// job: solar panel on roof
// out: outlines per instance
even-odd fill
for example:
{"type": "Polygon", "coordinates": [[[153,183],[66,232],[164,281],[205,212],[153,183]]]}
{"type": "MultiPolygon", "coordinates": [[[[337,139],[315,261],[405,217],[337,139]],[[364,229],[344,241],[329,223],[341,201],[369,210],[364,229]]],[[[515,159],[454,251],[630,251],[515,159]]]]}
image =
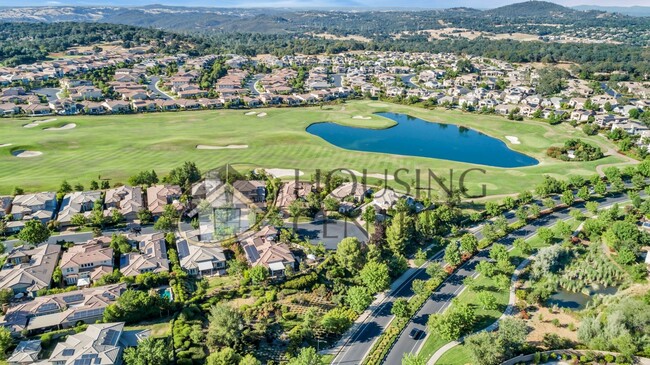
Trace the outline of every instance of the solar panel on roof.
{"type": "Polygon", "coordinates": [[[179,258],[183,258],[189,256],[189,250],[188,243],[185,241],[181,241],[177,243],[178,254],[179,258]]]}
{"type": "Polygon", "coordinates": [[[245,249],[246,253],[250,260],[254,262],[258,260],[260,256],[256,248],[252,246],[245,246],[245,249]]]}
{"type": "Polygon", "coordinates": [[[117,343],[117,337],[119,336],[119,332],[118,332],[114,330],[108,330],[105,337],[103,343],[102,341],[102,345],[113,345],[117,343]]]}
{"type": "Polygon", "coordinates": [[[74,294],[76,295],[71,295],[63,297],[63,300],[67,303],[81,301],[84,299],[84,295],[82,294],[74,294]]]}
{"type": "Polygon", "coordinates": [[[75,350],[73,349],[64,349],[62,353],[63,356],[70,356],[74,355],[75,350]]]}
{"type": "Polygon", "coordinates": [[[37,310],[37,312],[45,312],[54,311],[58,310],[59,306],[55,303],[48,303],[41,305],[37,310]]]}

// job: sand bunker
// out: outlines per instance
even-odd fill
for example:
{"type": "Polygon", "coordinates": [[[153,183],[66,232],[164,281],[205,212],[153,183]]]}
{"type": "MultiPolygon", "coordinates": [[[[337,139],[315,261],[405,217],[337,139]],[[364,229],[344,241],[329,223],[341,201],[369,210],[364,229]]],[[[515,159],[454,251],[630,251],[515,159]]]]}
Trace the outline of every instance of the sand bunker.
{"type": "Polygon", "coordinates": [[[41,156],[43,153],[39,151],[29,151],[21,150],[17,150],[11,153],[14,157],[25,158],[29,158],[34,157],[41,156]]]}
{"type": "Polygon", "coordinates": [[[256,115],[258,113],[256,112],[253,111],[245,113],[246,116],[256,115]]]}
{"type": "MultiPolygon", "coordinates": [[[[265,172],[274,177],[280,177],[295,176],[297,170],[293,169],[287,169],[275,168],[273,169],[264,169],[265,172]]],[[[300,176],[304,175],[303,171],[298,171],[298,176],[300,176]]]]}
{"type": "Polygon", "coordinates": [[[520,142],[518,138],[519,137],[511,136],[505,136],[505,137],[510,143],[518,145],[520,142]]]}
{"type": "Polygon", "coordinates": [[[355,115],[357,116],[353,116],[352,119],[354,119],[369,120],[373,118],[367,116],[355,115]]]}
{"type": "Polygon", "coordinates": [[[261,113],[257,114],[257,117],[263,117],[267,116],[267,113],[261,113]]]}
{"type": "MultiPolygon", "coordinates": [[[[388,174],[368,173],[367,172],[366,177],[381,179],[394,180],[394,176],[388,174]]],[[[355,176],[362,177],[364,173],[355,170],[349,169],[350,173],[351,171],[355,176]]],[[[345,170],[341,172],[344,173],[348,173],[345,170]]]]}
{"type": "Polygon", "coordinates": [[[9,143],[5,143],[7,144],[0,144],[0,148],[5,147],[11,146],[13,144],[9,143]]]}
{"type": "Polygon", "coordinates": [[[232,149],[243,149],[248,148],[248,145],[232,145],[222,146],[202,145],[198,145],[197,144],[196,149],[205,150],[211,150],[232,149]]]}
{"type": "Polygon", "coordinates": [[[41,124],[52,122],[58,120],[55,118],[51,119],[48,119],[39,121],[35,121],[31,123],[24,125],[24,128],[32,128],[36,127],[41,124]]]}
{"type": "Polygon", "coordinates": [[[70,124],[66,124],[60,127],[56,127],[46,128],[43,130],[50,131],[55,131],[68,130],[76,128],[76,123],[68,123],[70,124]]]}

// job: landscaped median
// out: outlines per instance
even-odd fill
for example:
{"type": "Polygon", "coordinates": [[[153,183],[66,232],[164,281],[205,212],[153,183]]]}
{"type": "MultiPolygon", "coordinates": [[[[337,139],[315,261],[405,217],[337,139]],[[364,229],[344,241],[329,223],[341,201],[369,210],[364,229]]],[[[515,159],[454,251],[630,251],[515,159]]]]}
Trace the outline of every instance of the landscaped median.
{"type": "MultiPolygon", "coordinates": [[[[377,365],[381,364],[391,347],[410,321],[410,318],[402,318],[395,316],[395,318],[384,331],[371,349],[368,355],[364,360],[362,364],[367,365],[377,365]]],[[[426,283],[427,291],[427,295],[414,295],[408,302],[410,313],[416,313],[425,303],[428,299],[443,282],[447,276],[439,276],[430,278],[426,283]]],[[[437,265],[437,263],[432,263],[432,265],[437,265]]]]}

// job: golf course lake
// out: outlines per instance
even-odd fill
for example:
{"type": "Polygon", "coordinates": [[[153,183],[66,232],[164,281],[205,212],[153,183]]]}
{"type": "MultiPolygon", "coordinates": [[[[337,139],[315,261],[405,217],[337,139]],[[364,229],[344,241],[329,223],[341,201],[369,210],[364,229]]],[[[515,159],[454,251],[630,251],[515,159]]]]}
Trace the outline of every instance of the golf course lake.
{"type": "Polygon", "coordinates": [[[509,149],[503,141],[489,136],[475,130],[452,124],[443,124],[430,122],[404,114],[394,113],[377,113],[376,115],[391,119],[397,124],[387,129],[376,129],[351,127],[329,122],[316,123],[309,126],[307,132],[322,138],[328,142],[339,147],[351,150],[433,158],[497,167],[508,168],[531,166],[538,164],[537,160],[529,156],[509,149]]]}

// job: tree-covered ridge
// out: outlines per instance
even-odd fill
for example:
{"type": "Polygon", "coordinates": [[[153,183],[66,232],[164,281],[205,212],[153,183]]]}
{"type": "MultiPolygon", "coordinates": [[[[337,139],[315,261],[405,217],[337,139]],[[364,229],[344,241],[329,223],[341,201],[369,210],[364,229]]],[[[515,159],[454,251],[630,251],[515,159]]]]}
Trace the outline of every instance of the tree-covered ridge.
{"type": "Polygon", "coordinates": [[[132,26],[96,23],[82,23],[64,22],[60,23],[0,23],[0,62],[6,65],[11,65],[34,62],[45,59],[52,52],[62,52],[74,46],[85,46],[122,40],[124,47],[129,48],[134,45],[146,44],[151,45],[153,49],[162,52],[177,52],[191,49],[190,45],[196,42],[192,37],[159,30],[132,26]]]}
{"type": "Polygon", "coordinates": [[[473,40],[459,38],[430,41],[423,35],[404,36],[399,39],[387,37],[367,42],[351,40],[332,40],[306,35],[243,33],[200,35],[182,34],[131,26],[93,23],[0,23],[0,61],[5,65],[13,65],[47,59],[48,53],[65,51],[69,47],[121,40],[126,47],[139,44],[150,45],[154,51],[171,54],[181,52],[196,55],[234,53],[243,55],[272,54],[279,56],[295,54],[333,54],[357,50],[450,53],[487,57],[512,62],[570,62],[578,64],[586,75],[602,72],[624,71],[633,78],[650,74],[650,53],[648,49],[623,45],[566,43],[522,42],[510,40],[489,40],[480,37],[473,40]]]}

